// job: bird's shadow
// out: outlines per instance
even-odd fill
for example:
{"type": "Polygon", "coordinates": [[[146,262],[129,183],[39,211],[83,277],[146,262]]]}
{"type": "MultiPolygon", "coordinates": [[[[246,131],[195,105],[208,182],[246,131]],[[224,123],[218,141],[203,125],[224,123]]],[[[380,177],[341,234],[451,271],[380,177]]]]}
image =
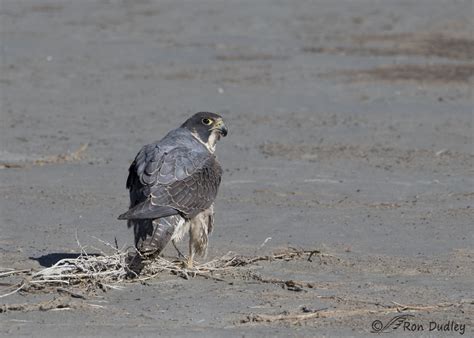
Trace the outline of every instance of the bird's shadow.
{"type": "MultiPolygon", "coordinates": [[[[45,255],[37,257],[29,257],[29,258],[38,262],[41,266],[46,267],[50,267],[57,263],[58,262],[63,259],[75,259],[82,255],[79,253],[50,253],[45,255]]],[[[96,256],[100,254],[93,254],[95,253],[89,254],[89,253],[86,255],[91,256],[96,256]]]]}

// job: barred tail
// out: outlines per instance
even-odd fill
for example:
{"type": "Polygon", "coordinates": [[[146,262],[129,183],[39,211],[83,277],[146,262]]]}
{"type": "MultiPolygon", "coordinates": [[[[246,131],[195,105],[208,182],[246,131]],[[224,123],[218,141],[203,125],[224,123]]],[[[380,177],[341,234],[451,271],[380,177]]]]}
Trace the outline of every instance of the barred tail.
{"type": "Polygon", "coordinates": [[[129,269],[137,274],[139,274],[144,267],[143,260],[159,255],[164,249],[171,239],[174,232],[179,223],[183,220],[181,216],[177,215],[174,215],[154,220],[132,220],[134,228],[135,238],[135,245],[138,253],[134,254],[128,258],[129,269]]]}
{"type": "Polygon", "coordinates": [[[171,239],[174,232],[182,217],[178,215],[174,215],[155,220],[151,223],[153,228],[152,233],[148,235],[144,238],[142,237],[137,241],[136,245],[138,250],[142,255],[147,256],[155,256],[161,253],[171,239]]]}

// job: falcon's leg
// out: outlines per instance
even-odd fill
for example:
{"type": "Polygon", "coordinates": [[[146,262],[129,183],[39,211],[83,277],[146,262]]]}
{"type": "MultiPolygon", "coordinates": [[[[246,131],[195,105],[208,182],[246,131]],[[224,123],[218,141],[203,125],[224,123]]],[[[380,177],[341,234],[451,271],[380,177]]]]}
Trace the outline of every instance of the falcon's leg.
{"type": "MultiPolygon", "coordinates": [[[[189,255],[186,263],[186,267],[189,269],[192,269],[193,267],[194,261],[194,256],[195,252],[193,246],[192,238],[191,238],[190,238],[189,244],[189,255]]],[[[190,230],[190,236],[191,237],[191,232],[190,230]]]]}
{"type": "Polygon", "coordinates": [[[194,256],[196,252],[197,247],[197,243],[199,239],[199,231],[201,219],[201,214],[199,214],[191,220],[190,219],[189,236],[189,255],[187,261],[187,268],[191,269],[193,268],[194,260],[194,256]]]}
{"type": "Polygon", "coordinates": [[[178,253],[178,255],[182,257],[182,258],[186,258],[185,257],[178,248],[176,244],[178,242],[184,237],[187,232],[189,232],[191,222],[181,217],[178,223],[171,239],[172,239],[172,243],[178,253]]]}
{"type": "Polygon", "coordinates": [[[196,253],[201,256],[205,256],[207,252],[209,227],[212,226],[212,217],[210,217],[212,213],[212,209],[207,209],[200,213],[190,220],[189,235],[190,239],[189,242],[189,255],[187,264],[188,268],[192,268],[193,264],[194,256],[196,253]]]}
{"type": "Polygon", "coordinates": [[[174,247],[178,254],[178,257],[181,258],[185,258],[185,257],[181,252],[177,246],[176,241],[174,240],[172,240],[172,243],[174,247]]]}

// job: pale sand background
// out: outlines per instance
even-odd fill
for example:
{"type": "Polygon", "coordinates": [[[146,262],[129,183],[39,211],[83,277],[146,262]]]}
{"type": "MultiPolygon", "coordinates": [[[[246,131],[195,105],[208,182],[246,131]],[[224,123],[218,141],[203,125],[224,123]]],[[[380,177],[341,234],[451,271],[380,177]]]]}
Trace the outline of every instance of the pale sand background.
{"type": "MultiPolygon", "coordinates": [[[[457,320],[474,330],[473,290],[473,169],[472,84],[474,48],[471,1],[418,0],[414,1],[187,1],[36,1],[0,0],[1,57],[0,70],[1,109],[0,154],[1,203],[0,267],[37,268],[52,254],[78,253],[75,232],[83,245],[97,245],[92,236],[124,245],[132,243],[132,233],[116,217],[129,206],[125,183],[128,165],[142,144],[158,139],[197,110],[221,111],[231,132],[218,146],[218,155],[226,171],[216,206],[217,222],[210,246],[209,259],[232,251],[244,254],[266,253],[288,245],[321,249],[333,258],[263,264],[260,272],[263,276],[311,281],[319,287],[300,292],[287,291],[274,285],[237,280],[231,285],[197,278],[189,281],[169,276],[99,295],[106,310],[88,308],[56,312],[9,312],[0,314],[0,335],[74,335],[274,336],[366,335],[373,320],[387,321],[392,315],[351,314],[352,310],[380,308],[364,302],[392,305],[391,301],[410,305],[458,304],[445,308],[414,313],[416,322],[457,320]],[[327,308],[342,311],[340,316],[301,323],[241,324],[248,314],[300,312],[303,305],[312,309],[327,308]],[[78,150],[85,142],[89,145],[78,159],[47,157],[78,150]]],[[[0,299],[2,304],[32,302],[55,296],[16,295],[0,299]]]]}

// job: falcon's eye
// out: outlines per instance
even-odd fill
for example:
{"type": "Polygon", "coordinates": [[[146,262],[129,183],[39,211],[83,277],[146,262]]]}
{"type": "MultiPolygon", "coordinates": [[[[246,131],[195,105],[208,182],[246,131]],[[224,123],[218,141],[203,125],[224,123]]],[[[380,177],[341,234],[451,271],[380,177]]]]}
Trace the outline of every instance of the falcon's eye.
{"type": "Polygon", "coordinates": [[[210,125],[214,122],[210,119],[208,118],[203,118],[202,121],[203,124],[206,125],[210,125]]]}

